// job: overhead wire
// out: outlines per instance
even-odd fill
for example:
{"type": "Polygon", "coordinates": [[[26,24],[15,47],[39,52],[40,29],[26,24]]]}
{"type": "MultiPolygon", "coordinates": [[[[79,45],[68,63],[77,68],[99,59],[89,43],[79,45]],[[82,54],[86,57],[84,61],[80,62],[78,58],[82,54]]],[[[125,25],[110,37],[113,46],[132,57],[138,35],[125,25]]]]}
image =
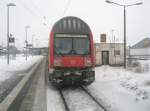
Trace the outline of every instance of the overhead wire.
{"type": "MultiPolygon", "coordinates": [[[[42,24],[43,25],[47,27],[48,28],[50,28],[46,25],[50,22],[46,19],[46,16],[42,14],[41,15],[41,11],[39,9],[32,0],[29,1],[32,2],[32,7],[33,5],[32,9],[34,6],[34,12],[31,8],[27,7],[29,6],[25,4],[27,3],[23,2],[23,0],[17,0],[15,1],[19,2],[20,6],[21,4],[23,8],[29,12],[32,16],[36,16],[37,18],[38,19],[39,19],[42,24]],[[45,22],[44,23],[40,20],[44,20],[45,22]],[[38,12],[36,11],[35,13],[35,10],[38,10],[38,12]]],[[[62,13],[58,18],[59,18],[65,15],[65,14],[68,10],[71,2],[71,0],[68,0],[64,9],[62,13]]]]}
{"type": "Polygon", "coordinates": [[[64,10],[61,16],[64,16],[67,11],[68,10],[71,3],[71,0],[68,0],[64,10]]]}
{"type": "Polygon", "coordinates": [[[55,18],[57,19],[55,20],[57,20],[63,17],[68,10],[71,3],[71,0],[67,0],[67,2],[64,8],[62,13],[61,14],[57,14],[55,18]]]}
{"type": "Polygon", "coordinates": [[[29,8],[28,7],[25,3],[24,4],[22,0],[17,0],[28,12],[32,15],[40,17],[39,16],[39,15],[35,13],[29,8]]]}
{"type": "MultiPolygon", "coordinates": [[[[31,4],[32,4],[32,8],[29,7],[27,3],[26,3],[22,0],[14,0],[21,5],[25,10],[29,12],[29,14],[30,14],[35,17],[36,17],[38,21],[41,21],[39,22],[43,24],[41,25],[43,25],[48,28],[50,27],[48,26],[47,26],[49,22],[46,18],[46,16],[42,14],[42,12],[41,11],[33,1],[34,0],[30,0],[31,4]],[[44,19],[44,24],[43,22],[44,19]]],[[[68,0],[61,15],[58,17],[61,17],[65,15],[68,10],[71,3],[71,0],[68,0]]],[[[1,1],[5,2],[7,5],[7,1],[3,0],[0,1],[3,2],[1,1]]]]}
{"type": "MultiPolygon", "coordinates": [[[[49,27],[48,25],[44,25],[43,22],[43,16],[39,13],[36,12],[38,11],[35,11],[36,10],[34,6],[34,11],[33,11],[33,7],[31,8],[29,7],[27,3],[23,2],[23,0],[18,0],[19,4],[27,11],[28,11],[28,13],[37,18],[35,19],[39,21],[39,24],[42,24],[40,25],[46,28],[46,30],[50,28],[49,27]]],[[[32,5],[33,5],[33,4],[32,3],[32,5]]],[[[44,28],[44,30],[45,30],[45,29],[44,28]]]]}
{"type": "MultiPolygon", "coordinates": [[[[49,28],[47,25],[49,24],[49,22],[46,18],[46,16],[41,14],[40,12],[41,12],[39,9],[32,0],[29,1],[32,2],[32,6],[33,6],[35,11],[36,10],[38,10],[38,13],[35,13],[35,12],[30,9],[32,8],[30,8],[21,0],[16,0],[20,2],[20,3],[25,9],[29,11],[29,13],[31,13],[33,15],[41,18],[41,20],[44,20],[44,23],[42,22],[43,25],[49,28]],[[46,23],[45,24],[45,22],[46,22],[46,23]]],[[[62,13],[58,18],[63,17],[68,10],[71,3],[71,0],[68,0],[64,9],[62,13]]],[[[36,11],[36,12],[37,12],[37,11],[36,11]]]]}
{"type": "MultiPolygon", "coordinates": [[[[35,4],[34,6],[34,10],[33,7],[31,8],[22,0],[12,0],[14,1],[10,0],[12,1],[2,0],[0,1],[1,5],[2,3],[6,5],[10,2],[17,2],[14,4],[19,3],[22,9],[23,7],[25,10],[26,11],[33,16],[36,17],[40,24],[41,22],[44,28],[45,26],[48,30],[49,28],[45,23],[44,25],[43,20],[46,21],[46,20],[45,16],[40,13],[36,13],[39,12],[39,9],[36,8],[38,8],[35,4]]],[[[32,7],[34,3],[32,1],[32,7]]],[[[3,43],[3,39],[2,37],[2,41],[3,43]]],[[[47,22],[48,24],[48,21],[47,22]]]]}
{"type": "MultiPolygon", "coordinates": [[[[43,15],[40,17],[42,17],[44,21],[43,25],[47,25],[49,22],[46,18],[46,16],[42,14],[40,9],[38,7],[33,1],[34,0],[30,0],[30,2],[31,2],[34,9],[37,10],[39,15],[43,15]],[[46,23],[45,24],[45,22],[46,22],[46,23]]],[[[44,13],[45,15],[45,12],[44,13]]]]}
{"type": "MultiPolygon", "coordinates": [[[[44,18],[41,17],[44,17],[39,14],[40,13],[35,13],[35,11],[34,11],[30,8],[21,0],[17,0],[18,3],[19,1],[19,4],[23,6],[23,8],[27,10],[32,16],[36,16],[37,18],[42,24],[42,25],[44,24],[40,21],[44,18]]],[[[47,25],[46,27],[48,28],[47,25]]]]}
{"type": "Polygon", "coordinates": [[[38,11],[38,13],[42,15],[40,12],[42,11],[38,9],[40,8],[37,7],[37,5],[35,5],[35,3],[31,0],[30,1],[31,3],[33,8],[38,11]]]}

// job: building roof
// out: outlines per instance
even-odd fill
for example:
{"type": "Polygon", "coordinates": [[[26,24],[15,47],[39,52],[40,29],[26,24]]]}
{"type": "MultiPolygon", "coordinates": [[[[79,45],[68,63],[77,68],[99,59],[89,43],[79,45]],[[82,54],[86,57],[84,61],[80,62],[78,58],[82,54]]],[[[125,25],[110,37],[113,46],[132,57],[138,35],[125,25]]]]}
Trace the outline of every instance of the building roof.
{"type": "Polygon", "coordinates": [[[140,41],[131,47],[132,49],[143,48],[150,48],[150,38],[144,38],[144,39],[140,41]]]}

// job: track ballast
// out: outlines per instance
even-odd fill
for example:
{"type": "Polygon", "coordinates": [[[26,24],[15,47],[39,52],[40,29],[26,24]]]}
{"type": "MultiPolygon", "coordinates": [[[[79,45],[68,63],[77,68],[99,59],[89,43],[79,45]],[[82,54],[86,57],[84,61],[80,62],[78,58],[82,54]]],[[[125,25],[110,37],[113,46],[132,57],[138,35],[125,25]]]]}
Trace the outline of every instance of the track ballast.
{"type": "MultiPolygon", "coordinates": [[[[83,86],[78,87],[80,88],[76,88],[79,89],[83,94],[83,92],[86,93],[82,96],[88,96],[88,98],[92,98],[89,100],[93,100],[94,103],[97,104],[98,107],[100,108],[99,111],[108,111],[97,99],[93,96],[92,95],[88,90],[87,92],[87,88],[86,90],[83,86]]],[[[72,111],[71,107],[69,107],[70,105],[68,104],[70,104],[69,100],[67,100],[65,96],[69,94],[65,94],[65,91],[62,91],[64,90],[60,88],[59,87],[59,92],[61,97],[66,110],[67,111],[72,111]]],[[[80,100],[79,102],[81,102],[80,100]]],[[[68,89],[65,89],[66,90],[68,89]]]]}

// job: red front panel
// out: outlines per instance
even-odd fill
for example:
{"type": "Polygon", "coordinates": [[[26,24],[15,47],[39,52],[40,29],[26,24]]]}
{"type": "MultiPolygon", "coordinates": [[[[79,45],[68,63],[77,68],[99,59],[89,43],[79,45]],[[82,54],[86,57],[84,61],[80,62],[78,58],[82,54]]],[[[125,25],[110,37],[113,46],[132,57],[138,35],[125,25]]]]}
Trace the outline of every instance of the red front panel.
{"type": "MultiPolygon", "coordinates": [[[[65,56],[65,54],[62,58],[62,56],[59,56],[62,61],[61,62],[61,66],[58,67],[87,67],[85,64],[85,58],[82,54],[82,56],[73,56],[69,55],[71,56],[65,56]]],[[[49,41],[50,46],[49,51],[49,68],[55,67],[54,62],[55,57],[54,54],[54,40],[53,42],[54,38],[54,34],[52,30],[51,32],[50,37],[50,43],[49,41]]],[[[88,66],[94,66],[94,58],[93,43],[93,37],[91,32],[90,35],[90,48],[91,54],[89,56],[91,59],[92,64],[88,66]]]]}
{"type": "Polygon", "coordinates": [[[71,56],[65,56],[67,57],[63,57],[62,60],[62,66],[65,67],[84,67],[85,66],[84,63],[84,58],[80,56],[73,56],[69,57],[71,56]]]}

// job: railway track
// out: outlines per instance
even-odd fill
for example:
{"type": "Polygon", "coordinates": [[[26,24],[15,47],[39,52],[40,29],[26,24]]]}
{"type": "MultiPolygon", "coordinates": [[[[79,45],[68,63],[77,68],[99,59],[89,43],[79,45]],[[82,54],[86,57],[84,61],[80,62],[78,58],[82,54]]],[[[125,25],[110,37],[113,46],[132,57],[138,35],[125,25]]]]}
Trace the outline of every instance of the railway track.
{"type": "Polygon", "coordinates": [[[88,91],[82,86],[79,87],[88,95],[94,100],[92,101],[95,101],[104,111],[108,111],[101,103],[97,101],[97,99],[93,96],[92,95],[89,91],[88,91]]]}
{"type": "Polygon", "coordinates": [[[70,111],[70,110],[68,106],[64,96],[62,91],[59,87],[59,92],[63,101],[66,111],[70,111]]]}
{"type": "MultiPolygon", "coordinates": [[[[106,106],[103,106],[94,96],[93,97],[91,93],[82,86],[79,86],[79,87],[81,90],[82,91],[85,93],[87,93],[85,94],[89,96],[87,97],[90,97],[93,102],[94,100],[95,105],[96,103],[98,107],[99,106],[100,110],[99,108],[99,111],[109,111],[104,107],[106,106]]],[[[59,88],[59,92],[61,97],[66,110],[67,111],[72,111],[71,108],[70,106],[69,108],[69,101],[67,100],[63,91],[61,88],[59,88]]],[[[98,111],[97,109],[96,111],[98,111]]],[[[84,96],[85,96],[85,95],[84,94],[84,96]]]]}

